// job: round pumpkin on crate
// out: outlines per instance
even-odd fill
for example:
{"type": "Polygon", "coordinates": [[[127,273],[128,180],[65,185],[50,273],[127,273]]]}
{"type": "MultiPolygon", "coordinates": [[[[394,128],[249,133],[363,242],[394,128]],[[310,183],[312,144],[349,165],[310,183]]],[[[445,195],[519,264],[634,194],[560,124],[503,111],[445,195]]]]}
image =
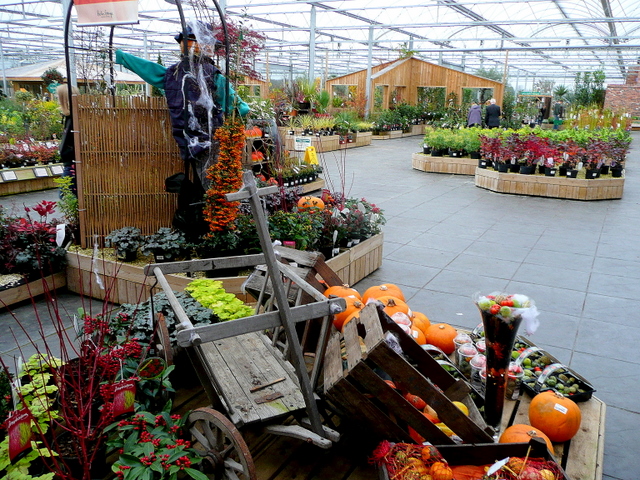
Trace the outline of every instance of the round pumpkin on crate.
{"type": "Polygon", "coordinates": [[[580,428],[581,422],[581,411],[577,404],[572,400],[557,392],[551,390],[547,390],[536,395],[531,401],[529,408],[529,420],[532,426],[537,428],[546,434],[551,441],[556,442],[564,442],[569,440],[574,437],[580,428]]]}
{"type": "Polygon", "coordinates": [[[522,424],[515,424],[505,429],[505,430],[500,437],[499,443],[528,443],[533,438],[541,438],[546,442],[548,449],[552,452],[554,451],[552,442],[547,435],[546,435],[540,430],[530,425],[522,424]]]}
{"type": "Polygon", "coordinates": [[[391,296],[401,299],[399,300],[405,301],[404,295],[401,289],[397,286],[393,284],[387,283],[382,285],[373,286],[369,288],[363,293],[362,298],[365,304],[369,298],[377,299],[383,296],[391,296]]]}
{"type": "Polygon", "coordinates": [[[425,335],[427,343],[435,346],[441,349],[446,355],[453,353],[455,346],[454,341],[453,341],[457,334],[457,330],[451,325],[444,323],[440,323],[436,324],[431,324],[426,330],[425,335]]]}

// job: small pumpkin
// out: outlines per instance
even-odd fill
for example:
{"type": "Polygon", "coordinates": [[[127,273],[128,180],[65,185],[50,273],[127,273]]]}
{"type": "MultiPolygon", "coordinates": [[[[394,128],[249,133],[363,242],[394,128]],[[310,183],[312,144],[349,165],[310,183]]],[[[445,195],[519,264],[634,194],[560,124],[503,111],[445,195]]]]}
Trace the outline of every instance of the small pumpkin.
{"type": "Polygon", "coordinates": [[[523,424],[515,424],[505,429],[505,430],[500,437],[499,443],[528,443],[531,438],[541,438],[546,442],[548,449],[552,452],[554,451],[552,442],[547,435],[546,435],[540,430],[529,425],[523,424]]]}
{"type": "Polygon", "coordinates": [[[430,469],[430,474],[434,480],[453,480],[453,470],[449,467],[447,463],[438,461],[433,464],[430,469]]]}
{"type": "Polygon", "coordinates": [[[383,304],[385,313],[390,317],[393,317],[394,314],[399,312],[403,313],[409,317],[409,320],[412,315],[411,311],[408,305],[402,300],[397,297],[391,296],[382,296],[376,299],[383,304]]]}
{"type": "Polygon", "coordinates": [[[427,404],[424,409],[423,413],[432,423],[437,424],[435,423],[440,423],[437,412],[429,405],[427,404]]]}
{"type": "Polygon", "coordinates": [[[449,324],[443,323],[439,323],[430,325],[425,333],[427,343],[434,345],[441,349],[446,354],[451,354],[455,349],[454,339],[457,334],[457,330],[449,324]]]}
{"type": "Polygon", "coordinates": [[[321,198],[313,196],[302,196],[298,201],[297,205],[299,210],[315,210],[313,209],[322,210],[325,208],[325,204],[321,198]]]}
{"type": "Polygon", "coordinates": [[[393,296],[400,299],[400,300],[405,301],[404,295],[401,289],[396,285],[388,283],[370,287],[365,291],[362,296],[364,302],[366,303],[369,298],[377,299],[382,296],[393,296]]]}
{"type": "Polygon", "coordinates": [[[426,338],[424,334],[421,329],[415,328],[411,328],[411,331],[410,336],[420,345],[425,345],[426,343],[426,338]]]}
{"type": "Polygon", "coordinates": [[[413,315],[411,318],[412,322],[412,327],[420,329],[424,333],[431,324],[430,320],[427,316],[420,312],[412,311],[413,315]]]}
{"type": "Polygon", "coordinates": [[[550,470],[546,469],[543,469],[539,471],[540,476],[542,480],[557,480],[557,478],[554,472],[550,470]]]}
{"type": "Polygon", "coordinates": [[[346,325],[351,321],[359,318],[361,311],[361,309],[357,309],[357,310],[348,315],[342,324],[341,325],[339,321],[336,321],[335,316],[333,322],[337,329],[338,329],[343,332],[346,325]]]}
{"type": "Polygon", "coordinates": [[[577,404],[560,393],[550,390],[537,394],[532,400],[529,407],[529,418],[531,425],[545,433],[552,442],[564,442],[570,440],[579,431],[581,422],[581,411],[577,404]]]}
{"type": "Polygon", "coordinates": [[[523,458],[517,457],[511,457],[507,463],[507,467],[511,470],[517,475],[518,475],[522,472],[525,467],[525,462],[523,458]]]}
{"type": "Polygon", "coordinates": [[[435,458],[439,459],[441,456],[437,449],[431,445],[427,445],[422,448],[421,453],[421,458],[424,463],[429,463],[435,458]]]}
{"type": "Polygon", "coordinates": [[[416,395],[409,393],[408,393],[404,395],[405,399],[415,407],[420,410],[423,410],[427,405],[425,401],[420,397],[416,395]]]}
{"type": "Polygon", "coordinates": [[[337,329],[341,330],[344,324],[348,317],[354,313],[359,312],[364,306],[360,299],[354,296],[345,296],[346,307],[344,311],[334,315],[334,320],[333,322],[337,329]]]}
{"type": "Polygon", "coordinates": [[[345,297],[350,296],[354,296],[359,299],[361,299],[360,293],[355,289],[351,287],[347,284],[340,285],[336,285],[328,287],[323,293],[325,297],[329,298],[330,296],[345,297]]]}

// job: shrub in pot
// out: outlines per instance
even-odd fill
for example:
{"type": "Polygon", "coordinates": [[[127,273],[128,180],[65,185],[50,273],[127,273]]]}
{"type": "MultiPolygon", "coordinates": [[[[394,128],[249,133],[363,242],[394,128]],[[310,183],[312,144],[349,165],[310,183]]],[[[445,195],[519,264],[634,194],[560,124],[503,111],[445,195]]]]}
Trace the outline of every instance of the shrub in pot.
{"type": "Polygon", "coordinates": [[[105,237],[105,246],[115,248],[117,259],[125,261],[133,261],[137,256],[137,252],[142,244],[142,238],[140,229],[133,227],[125,227],[115,230],[105,237]]]}

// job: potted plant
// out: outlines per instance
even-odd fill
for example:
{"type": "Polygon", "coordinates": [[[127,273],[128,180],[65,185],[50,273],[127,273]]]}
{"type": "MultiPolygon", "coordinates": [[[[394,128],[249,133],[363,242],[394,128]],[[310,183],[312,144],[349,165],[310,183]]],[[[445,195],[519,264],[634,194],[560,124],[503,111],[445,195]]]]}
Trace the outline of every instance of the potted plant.
{"type": "Polygon", "coordinates": [[[464,150],[469,154],[472,159],[481,159],[480,150],[481,143],[480,138],[480,129],[476,127],[477,128],[470,128],[463,130],[464,142],[464,150]]]}
{"type": "Polygon", "coordinates": [[[161,227],[156,233],[148,236],[144,240],[142,250],[143,255],[153,254],[156,262],[165,262],[175,260],[180,257],[186,252],[187,244],[185,236],[183,232],[174,230],[166,227],[161,227]]]}
{"type": "Polygon", "coordinates": [[[136,259],[138,250],[142,246],[143,241],[140,229],[128,226],[113,231],[105,237],[105,246],[114,248],[118,259],[124,261],[132,261],[136,259]]]}

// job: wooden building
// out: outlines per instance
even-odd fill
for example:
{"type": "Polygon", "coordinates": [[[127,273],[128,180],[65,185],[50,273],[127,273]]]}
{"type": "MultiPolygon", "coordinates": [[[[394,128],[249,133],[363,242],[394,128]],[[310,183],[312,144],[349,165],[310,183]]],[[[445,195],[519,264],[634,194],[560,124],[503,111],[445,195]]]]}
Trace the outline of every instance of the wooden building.
{"type": "Polygon", "coordinates": [[[250,96],[259,97],[264,99],[268,98],[269,90],[269,82],[267,81],[245,76],[239,84],[239,86],[247,87],[250,96]]]}
{"type": "MultiPolygon", "coordinates": [[[[459,103],[463,96],[463,89],[492,90],[488,96],[496,99],[498,104],[502,103],[504,88],[502,83],[460,71],[424,61],[413,57],[409,57],[381,64],[371,68],[371,94],[378,98],[378,102],[372,102],[372,111],[386,109],[395,104],[403,102],[414,105],[419,103],[420,89],[443,89],[443,99],[454,92],[459,103]]],[[[367,69],[328,80],[325,86],[332,98],[340,96],[347,88],[351,96],[366,94],[367,76],[367,69]]]]}

